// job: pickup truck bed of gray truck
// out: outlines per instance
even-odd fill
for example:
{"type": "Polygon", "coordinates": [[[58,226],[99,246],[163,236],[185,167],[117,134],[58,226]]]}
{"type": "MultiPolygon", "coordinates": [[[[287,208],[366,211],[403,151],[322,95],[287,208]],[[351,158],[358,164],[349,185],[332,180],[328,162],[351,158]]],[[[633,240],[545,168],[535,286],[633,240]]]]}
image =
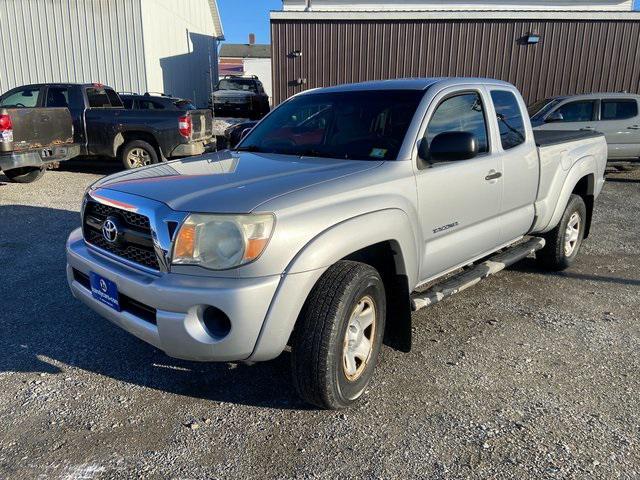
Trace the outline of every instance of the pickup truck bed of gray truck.
{"type": "Polygon", "coordinates": [[[306,91],[287,100],[256,125],[234,151],[226,151],[112,175],[91,186],[84,199],[81,227],[70,234],[67,245],[67,277],[73,295],[106,318],[173,357],[199,361],[264,361],[277,357],[290,345],[294,386],[304,399],[323,408],[344,408],[360,398],[371,379],[383,340],[390,346],[406,351],[411,345],[411,311],[468,287],[534,251],[540,267],[557,271],[572,265],[589,230],[594,203],[603,186],[607,146],[602,136],[591,134],[541,135],[536,142],[520,93],[510,84],[490,79],[444,78],[371,82],[306,91]]]}

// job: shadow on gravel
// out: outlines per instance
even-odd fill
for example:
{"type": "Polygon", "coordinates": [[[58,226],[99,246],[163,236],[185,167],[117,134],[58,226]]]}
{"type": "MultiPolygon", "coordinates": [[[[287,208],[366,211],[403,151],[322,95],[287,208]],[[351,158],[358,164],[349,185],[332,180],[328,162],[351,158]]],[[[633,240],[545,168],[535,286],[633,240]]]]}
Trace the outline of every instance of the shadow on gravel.
{"type": "Polygon", "coordinates": [[[290,382],[289,354],[285,353],[273,361],[253,365],[204,363],[175,360],[103,319],[72,297],[66,284],[64,247],[68,233],[80,224],[78,212],[16,205],[0,206],[0,296],[2,303],[0,322],[0,372],[33,372],[64,373],[65,366],[71,366],[133,384],[187,396],[248,405],[287,409],[308,409],[298,400],[290,382]]]}
{"type": "Polygon", "coordinates": [[[88,173],[104,175],[112,174],[123,170],[121,162],[114,159],[107,158],[83,157],[75,157],[77,158],[60,163],[56,170],[71,172],[88,173]]]}
{"type": "Polygon", "coordinates": [[[600,282],[612,284],[616,284],[634,286],[640,286],[640,280],[636,279],[629,279],[617,277],[584,274],[570,271],[571,269],[559,272],[550,272],[540,269],[532,258],[527,258],[507,268],[509,270],[521,272],[539,274],[547,276],[552,275],[560,277],[569,278],[580,280],[600,282]]]}

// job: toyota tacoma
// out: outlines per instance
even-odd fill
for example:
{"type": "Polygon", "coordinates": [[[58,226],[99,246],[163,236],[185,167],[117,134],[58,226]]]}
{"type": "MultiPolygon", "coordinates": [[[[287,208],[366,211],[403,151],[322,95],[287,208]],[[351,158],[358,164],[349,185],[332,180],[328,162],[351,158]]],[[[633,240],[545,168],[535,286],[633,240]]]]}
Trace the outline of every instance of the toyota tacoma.
{"type": "Polygon", "coordinates": [[[603,187],[607,148],[603,135],[592,132],[533,132],[520,94],[513,85],[492,79],[447,78],[379,81],[312,90],[291,97],[256,125],[235,149],[112,175],[95,183],[87,191],[82,204],[82,226],[70,234],[67,245],[67,277],[73,295],[107,319],[173,357],[197,361],[267,361],[291,347],[293,382],[302,399],[324,408],[344,408],[360,398],[371,379],[383,343],[407,352],[411,343],[411,313],[466,288],[522,258],[533,254],[543,269],[558,270],[571,266],[590,230],[594,202],[603,187]]]}

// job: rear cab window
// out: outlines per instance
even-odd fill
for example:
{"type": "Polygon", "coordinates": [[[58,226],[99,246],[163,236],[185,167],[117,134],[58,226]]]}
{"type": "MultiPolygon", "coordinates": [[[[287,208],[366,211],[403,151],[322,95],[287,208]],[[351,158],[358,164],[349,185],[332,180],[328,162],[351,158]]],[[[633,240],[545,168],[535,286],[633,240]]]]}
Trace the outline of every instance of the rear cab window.
{"type": "Polygon", "coordinates": [[[491,96],[496,113],[500,136],[502,146],[504,150],[508,150],[524,143],[526,139],[526,132],[522,113],[517,98],[512,92],[504,90],[491,90],[491,96]]]}
{"type": "Polygon", "coordinates": [[[0,101],[0,107],[11,108],[32,108],[40,105],[40,99],[41,87],[37,86],[32,87],[23,87],[7,92],[0,101]]]}
{"type": "Polygon", "coordinates": [[[638,105],[636,100],[632,99],[603,99],[601,102],[601,120],[620,120],[629,119],[638,116],[638,105]]]}
{"type": "Polygon", "coordinates": [[[123,108],[123,104],[119,97],[114,90],[100,86],[86,87],[86,92],[89,108],[123,108]]]}

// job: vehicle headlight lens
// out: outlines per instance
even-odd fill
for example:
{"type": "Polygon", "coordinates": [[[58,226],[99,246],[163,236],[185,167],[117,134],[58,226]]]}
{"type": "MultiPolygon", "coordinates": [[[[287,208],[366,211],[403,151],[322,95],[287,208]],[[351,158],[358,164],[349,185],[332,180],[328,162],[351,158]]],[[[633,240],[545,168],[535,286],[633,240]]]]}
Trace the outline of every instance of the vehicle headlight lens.
{"type": "Polygon", "coordinates": [[[264,250],[272,233],[275,220],[273,214],[227,215],[191,214],[182,225],[174,242],[172,264],[183,264],[196,265],[215,270],[223,270],[239,266],[255,260],[264,250]]]}

